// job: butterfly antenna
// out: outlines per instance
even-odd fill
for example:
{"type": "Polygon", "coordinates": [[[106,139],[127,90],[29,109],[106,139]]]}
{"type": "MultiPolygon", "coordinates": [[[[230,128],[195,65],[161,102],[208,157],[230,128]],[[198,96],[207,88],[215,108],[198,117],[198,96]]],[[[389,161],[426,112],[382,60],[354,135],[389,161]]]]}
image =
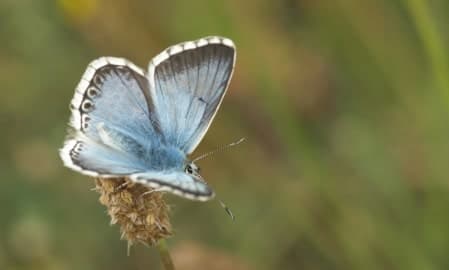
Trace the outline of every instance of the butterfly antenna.
{"type": "MultiPolygon", "coordinates": [[[[231,143],[217,148],[217,149],[214,150],[201,155],[193,160],[192,162],[196,162],[197,161],[205,158],[215,153],[224,151],[225,150],[229,148],[237,145],[241,143],[247,139],[243,137],[237,141],[231,143]]],[[[221,206],[231,218],[233,222],[234,220],[235,222],[235,217],[231,210],[230,209],[224,202],[219,199],[217,199],[221,206]]]]}
{"type": "Polygon", "coordinates": [[[235,217],[231,210],[220,200],[218,198],[218,201],[222,207],[231,218],[233,222],[234,220],[235,222],[235,217]]]}
{"type": "MultiPolygon", "coordinates": [[[[205,158],[215,153],[224,151],[225,150],[229,148],[237,145],[241,143],[247,139],[243,137],[237,141],[231,143],[220,147],[214,150],[201,155],[193,160],[192,162],[196,162],[197,161],[205,158]]],[[[224,204],[220,201],[223,207],[224,204]]]]}

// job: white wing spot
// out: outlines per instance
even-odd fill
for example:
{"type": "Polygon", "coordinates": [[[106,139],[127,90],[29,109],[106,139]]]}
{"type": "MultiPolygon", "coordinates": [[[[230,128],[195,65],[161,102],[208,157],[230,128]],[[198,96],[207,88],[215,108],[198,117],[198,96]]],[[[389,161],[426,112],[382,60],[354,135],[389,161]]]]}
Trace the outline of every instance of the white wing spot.
{"type": "Polygon", "coordinates": [[[226,45],[226,46],[234,48],[235,46],[232,40],[226,38],[222,38],[222,44],[226,45]]]}
{"type": "Polygon", "coordinates": [[[221,42],[220,43],[220,38],[216,37],[211,37],[207,38],[209,44],[220,44],[221,42]]]}
{"type": "Polygon", "coordinates": [[[196,44],[194,42],[190,41],[186,42],[182,44],[183,45],[183,49],[186,50],[194,49],[196,48],[196,44]]]}
{"type": "Polygon", "coordinates": [[[93,110],[94,105],[93,105],[92,101],[88,100],[90,99],[85,99],[83,102],[81,107],[82,111],[87,113],[93,110]]]}
{"type": "Polygon", "coordinates": [[[96,74],[93,79],[93,81],[97,86],[101,86],[103,83],[105,79],[102,75],[98,74],[96,74]]]}
{"type": "Polygon", "coordinates": [[[100,90],[97,88],[93,87],[89,87],[87,91],[87,96],[92,99],[100,95],[100,90]]]}
{"type": "Polygon", "coordinates": [[[200,39],[196,41],[196,45],[197,47],[201,47],[207,45],[208,43],[209,42],[205,39],[200,39]]]}
{"type": "Polygon", "coordinates": [[[169,55],[174,55],[179,53],[183,51],[183,47],[179,45],[175,45],[171,47],[167,50],[169,55]]]}

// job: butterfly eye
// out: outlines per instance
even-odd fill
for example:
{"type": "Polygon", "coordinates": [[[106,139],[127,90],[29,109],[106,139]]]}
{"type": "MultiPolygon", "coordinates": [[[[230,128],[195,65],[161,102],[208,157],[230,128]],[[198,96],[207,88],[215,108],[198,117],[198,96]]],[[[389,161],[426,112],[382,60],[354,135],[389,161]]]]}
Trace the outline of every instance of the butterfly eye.
{"type": "Polygon", "coordinates": [[[193,172],[193,170],[191,166],[189,165],[187,165],[185,171],[190,174],[194,173],[193,172]]]}

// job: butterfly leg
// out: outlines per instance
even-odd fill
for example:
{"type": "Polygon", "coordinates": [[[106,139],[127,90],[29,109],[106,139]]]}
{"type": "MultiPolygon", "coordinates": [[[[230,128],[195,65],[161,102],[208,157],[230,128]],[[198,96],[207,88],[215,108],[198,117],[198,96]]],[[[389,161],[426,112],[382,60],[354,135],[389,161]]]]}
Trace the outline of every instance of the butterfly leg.
{"type": "Polygon", "coordinates": [[[119,185],[115,187],[114,192],[115,193],[119,193],[126,189],[127,189],[135,185],[135,183],[126,178],[123,178],[121,179],[123,182],[119,184],[119,185]]]}

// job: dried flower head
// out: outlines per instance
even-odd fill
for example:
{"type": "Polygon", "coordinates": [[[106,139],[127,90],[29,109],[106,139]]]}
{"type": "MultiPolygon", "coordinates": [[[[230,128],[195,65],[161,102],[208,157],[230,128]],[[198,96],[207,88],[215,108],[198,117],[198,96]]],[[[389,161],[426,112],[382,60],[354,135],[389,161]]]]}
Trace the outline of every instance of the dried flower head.
{"type": "Polygon", "coordinates": [[[172,235],[172,230],[169,218],[169,207],[163,199],[163,194],[152,189],[139,184],[133,183],[125,178],[115,178],[111,179],[97,178],[95,190],[101,194],[99,199],[100,203],[107,207],[107,211],[111,219],[111,224],[117,224],[120,226],[121,238],[127,240],[129,246],[135,243],[141,243],[149,245],[154,245],[161,239],[167,238],[172,235]]]}

